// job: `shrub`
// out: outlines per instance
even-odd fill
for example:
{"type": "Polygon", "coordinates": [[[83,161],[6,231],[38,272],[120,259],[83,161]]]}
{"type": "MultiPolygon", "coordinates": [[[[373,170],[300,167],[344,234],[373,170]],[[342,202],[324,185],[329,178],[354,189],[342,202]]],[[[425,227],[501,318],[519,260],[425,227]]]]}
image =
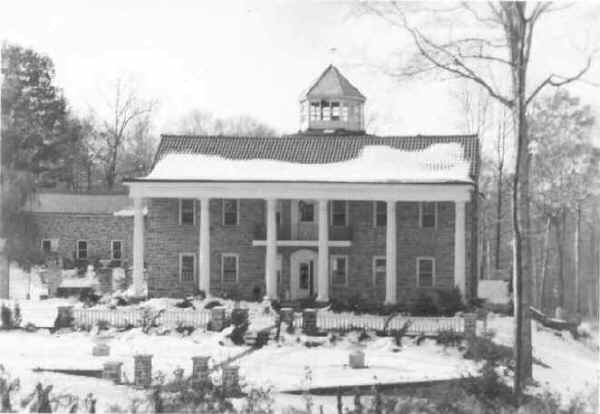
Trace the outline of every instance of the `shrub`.
{"type": "Polygon", "coordinates": [[[3,303],[0,309],[0,317],[2,324],[2,329],[12,329],[14,328],[13,319],[13,313],[11,309],[7,306],[3,303]]]}
{"type": "Polygon", "coordinates": [[[410,311],[411,315],[416,316],[432,316],[439,315],[440,311],[433,298],[432,295],[428,294],[424,292],[420,292],[415,300],[410,307],[410,311]]]}
{"type": "Polygon", "coordinates": [[[235,325],[232,331],[229,335],[229,337],[235,345],[242,345],[245,343],[244,338],[244,336],[247,331],[249,327],[249,322],[245,322],[239,325],[235,325]]]}
{"type": "Polygon", "coordinates": [[[493,342],[491,333],[480,337],[476,337],[469,341],[468,346],[464,355],[465,359],[471,359],[477,361],[487,361],[496,366],[501,364],[509,366],[512,365],[513,352],[510,347],[498,344],[493,342]]]}
{"type": "Polygon", "coordinates": [[[101,319],[103,320],[99,320],[96,322],[96,326],[98,330],[98,331],[107,330],[109,329],[110,325],[110,323],[106,320],[105,320],[101,319]]]}
{"type": "Polygon", "coordinates": [[[259,331],[257,334],[256,341],[254,345],[254,348],[259,349],[266,345],[268,343],[269,339],[269,331],[263,330],[264,331],[259,331]]]}
{"type": "Polygon", "coordinates": [[[445,347],[443,348],[450,347],[457,347],[462,343],[463,335],[459,333],[452,329],[439,330],[436,339],[436,343],[445,347]]]}
{"type": "Polygon", "coordinates": [[[262,301],[262,291],[260,286],[254,286],[252,292],[252,296],[255,302],[260,302],[262,301]]]}
{"type": "Polygon", "coordinates": [[[203,307],[206,309],[211,309],[218,306],[222,306],[222,304],[220,301],[216,300],[211,300],[203,307]]]}
{"type": "Polygon", "coordinates": [[[437,291],[438,295],[438,301],[437,306],[441,314],[447,316],[454,316],[457,312],[465,310],[465,308],[463,304],[462,297],[460,290],[456,287],[452,289],[448,290],[444,289],[440,289],[437,291]]]}
{"type": "Polygon", "coordinates": [[[181,334],[190,335],[195,329],[194,327],[189,325],[185,325],[185,322],[181,321],[178,321],[176,325],[175,331],[181,334]]]}
{"type": "Polygon", "coordinates": [[[176,303],[175,305],[176,307],[185,309],[186,308],[194,308],[194,306],[192,302],[189,298],[185,298],[181,301],[176,303]]]}

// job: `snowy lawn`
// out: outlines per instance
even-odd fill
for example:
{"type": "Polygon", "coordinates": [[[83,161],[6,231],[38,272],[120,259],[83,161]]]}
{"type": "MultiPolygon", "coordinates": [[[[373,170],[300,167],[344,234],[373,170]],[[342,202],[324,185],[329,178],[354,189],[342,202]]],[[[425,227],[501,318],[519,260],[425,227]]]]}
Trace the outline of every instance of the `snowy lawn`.
{"type": "MultiPolygon", "coordinates": [[[[537,364],[533,364],[533,378],[540,384],[535,390],[540,391],[545,389],[560,394],[565,402],[573,398],[579,396],[586,398],[598,387],[598,348],[581,340],[575,340],[569,332],[558,333],[542,326],[536,322],[532,322],[532,333],[533,355],[544,363],[549,365],[549,369],[537,364]]],[[[514,335],[513,318],[490,314],[488,318],[488,328],[495,332],[494,342],[512,347],[514,335]]]]}

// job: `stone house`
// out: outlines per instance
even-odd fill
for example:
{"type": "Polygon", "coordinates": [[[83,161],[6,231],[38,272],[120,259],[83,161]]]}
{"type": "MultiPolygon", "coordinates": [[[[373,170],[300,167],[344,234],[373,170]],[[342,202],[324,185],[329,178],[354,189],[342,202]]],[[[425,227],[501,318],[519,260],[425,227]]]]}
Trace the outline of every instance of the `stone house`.
{"type": "Polygon", "coordinates": [[[31,215],[35,228],[34,245],[39,247],[42,253],[71,261],[82,266],[100,260],[105,261],[113,266],[126,266],[131,262],[133,225],[131,202],[127,194],[93,194],[54,192],[38,192],[27,202],[26,211],[31,215]]]}
{"type": "MultiPolygon", "coordinates": [[[[193,136],[163,135],[156,154],[153,169],[147,176],[126,180],[133,203],[133,233],[110,236],[124,240],[126,249],[132,248],[134,289],[142,293],[145,278],[151,296],[185,296],[201,290],[215,294],[236,292],[241,297],[292,299],[314,297],[319,301],[356,295],[389,303],[408,300],[422,290],[459,288],[465,298],[475,296],[477,279],[477,210],[479,162],[479,144],[477,136],[378,136],[367,134],[364,127],[364,106],[366,99],[334,66],[329,66],[300,98],[300,130],[297,134],[275,137],[193,136]],[[148,213],[144,221],[144,205],[148,213]]],[[[129,221],[120,228],[116,220],[116,232],[126,231],[129,221]]],[[[72,235],[70,248],[78,236],[72,235]]]]}

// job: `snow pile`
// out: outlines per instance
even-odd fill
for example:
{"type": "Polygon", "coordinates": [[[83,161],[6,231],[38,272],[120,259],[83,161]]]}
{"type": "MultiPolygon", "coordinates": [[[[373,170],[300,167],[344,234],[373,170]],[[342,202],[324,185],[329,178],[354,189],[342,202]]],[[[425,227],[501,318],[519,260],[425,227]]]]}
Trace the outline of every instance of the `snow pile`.
{"type": "MultiPolygon", "coordinates": [[[[131,208],[122,209],[117,211],[113,213],[114,216],[121,217],[133,217],[135,212],[134,207],[129,207],[131,208]]],[[[142,210],[142,213],[145,217],[148,213],[148,209],[145,206],[142,210]]]]}
{"type": "Polygon", "coordinates": [[[157,163],[152,171],[145,179],[152,180],[267,181],[306,181],[329,182],[403,182],[407,183],[424,182],[472,182],[469,176],[470,162],[464,158],[462,146],[457,143],[433,144],[424,150],[416,151],[405,151],[385,145],[364,146],[357,158],[339,162],[320,164],[306,164],[274,160],[260,159],[243,160],[223,158],[219,156],[200,154],[167,154],[157,163]]]}
{"type": "Polygon", "coordinates": [[[479,280],[478,283],[478,297],[485,300],[490,303],[495,304],[506,304],[510,302],[511,298],[508,289],[508,282],[501,280],[479,280]]]}
{"type": "Polygon", "coordinates": [[[57,299],[37,300],[18,300],[0,301],[0,302],[14,311],[16,305],[18,304],[21,314],[21,327],[32,325],[38,328],[53,328],[58,312],[58,306],[68,306],[81,307],[80,303],[73,299],[57,299]]]}
{"type": "Polygon", "coordinates": [[[38,267],[34,267],[28,272],[21,268],[15,263],[11,263],[9,269],[10,280],[9,287],[10,291],[8,296],[13,299],[27,299],[28,297],[32,299],[38,299],[42,296],[48,296],[48,289],[47,285],[43,283],[39,273],[43,270],[38,267]]]}

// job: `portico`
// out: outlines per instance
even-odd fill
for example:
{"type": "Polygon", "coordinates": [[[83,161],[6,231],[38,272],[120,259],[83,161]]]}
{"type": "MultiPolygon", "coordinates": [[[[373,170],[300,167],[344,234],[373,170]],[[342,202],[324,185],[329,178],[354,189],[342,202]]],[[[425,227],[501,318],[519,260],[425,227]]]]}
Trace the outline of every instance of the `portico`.
{"type": "Polygon", "coordinates": [[[231,182],[167,181],[147,179],[127,181],[135,207],[133,248],[134,256],[133,278],[136,292],[140,292],[143,285],[144,223],[141,209],[145,198],[197,199],[199,205],[198,288],[210,293],[211,239],[209,201],[216,198],[255,199],[260,196],[264,200],[266,215],[266,236],[264,240],[253,240],[252,245],[258,248],[265,246],[265,276],[266,296],[272,299],[278,298],[277,285],[277,262],[278,248],[284,246],[309,247],[317,249],[316,286],[317,301],[329,301],[330,276],[329,247],[349,247],[353,240],[332,240],[329,233],[330,225],[328,206],[331,200],[355,200],[384,201],[387,207],[386,240],[385,254],[386,262],[386,280],[385,303],[397,302],[397,242],[398,236],[396,204],[400,201],[452,201],[454,205],[454,282],[465,295],[465,263],[466,259],[465,244],[465,203],[470,200],[472,187],[469,183],[437,184],[376,183],[312,182],[263,182],[259,184],[250,182],[231,182]],[[306,199],[317,200],[317,240],[294,239],[284,240],[277,238],[276,206],[279,199],[306,199]]]}

